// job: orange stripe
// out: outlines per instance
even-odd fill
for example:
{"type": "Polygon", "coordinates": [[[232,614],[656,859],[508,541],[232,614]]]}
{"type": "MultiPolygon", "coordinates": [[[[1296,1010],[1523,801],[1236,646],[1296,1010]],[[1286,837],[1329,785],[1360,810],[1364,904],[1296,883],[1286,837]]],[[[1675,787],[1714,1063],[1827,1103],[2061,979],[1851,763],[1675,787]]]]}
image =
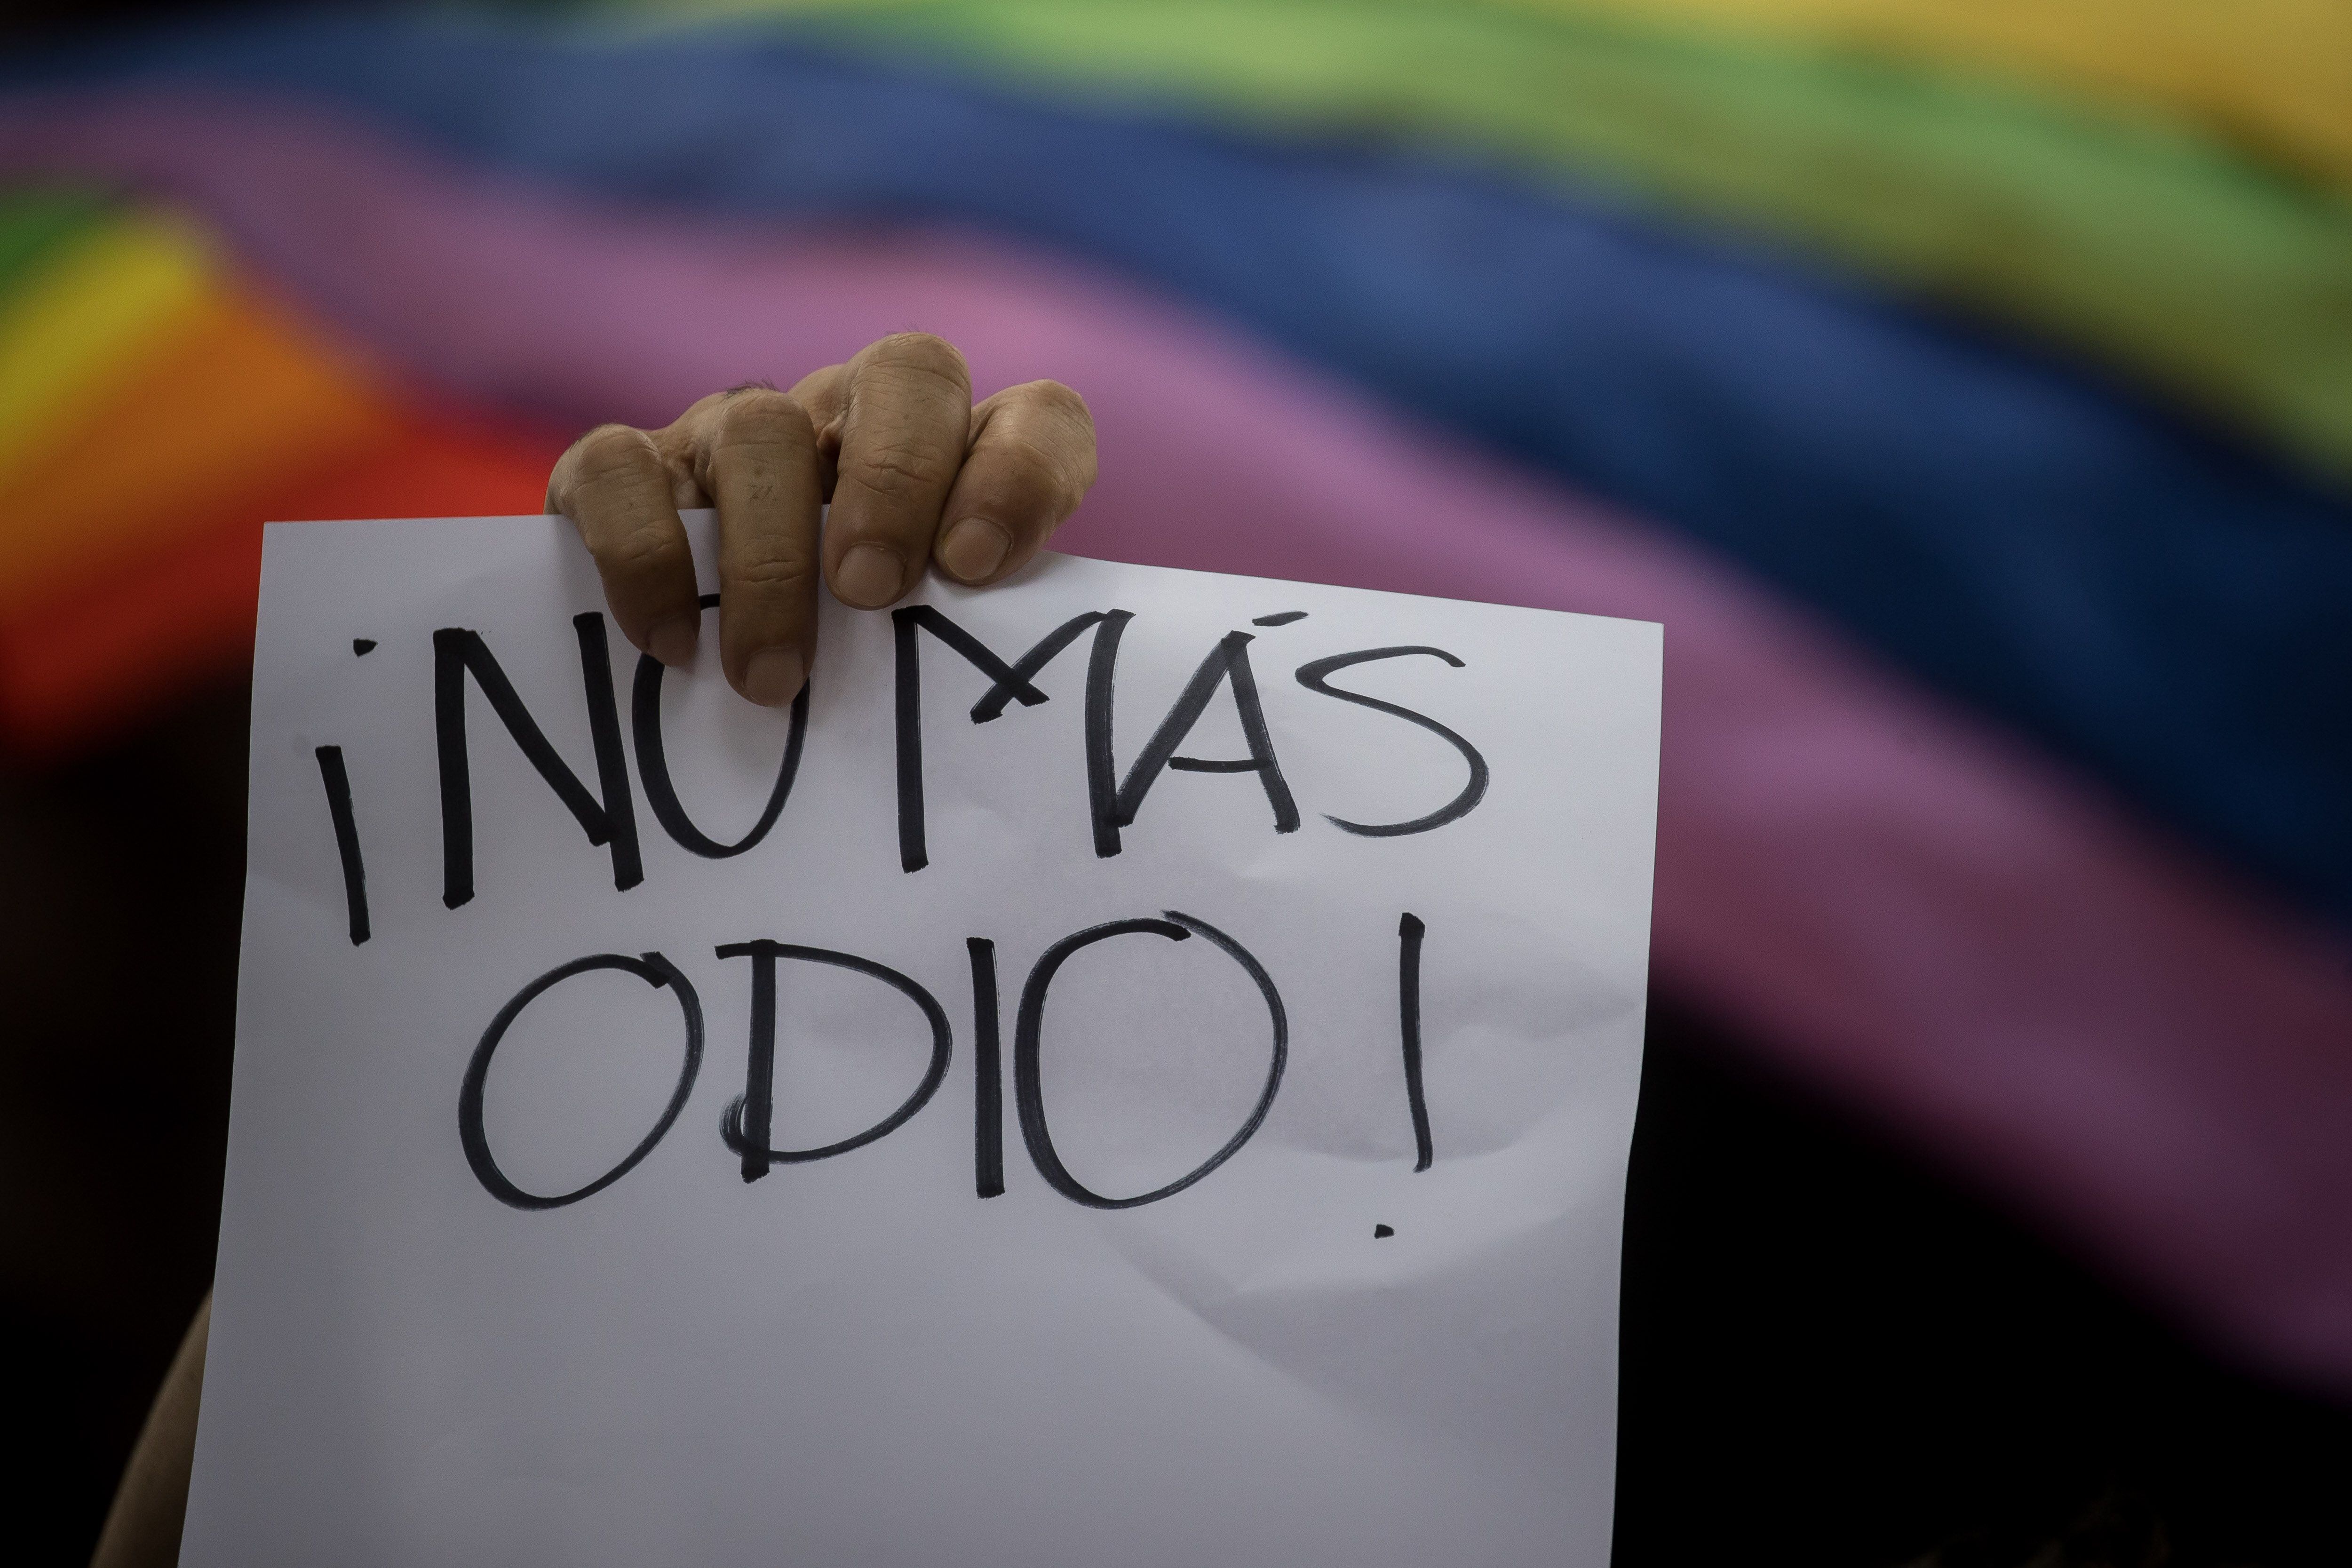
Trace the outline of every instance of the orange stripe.
{"type": "Polygon", "coordinates": [[[137,561],[223,512],[252,510],[295,481],[347,462],[397,437],[397,415],[354,365],[323,350],[261,300],[233,287],[202,302],[135,374],[26,465],[0,519],[0,618],[12,617],[31,605],[134,566],[137,561]]]}
{"type": "Polygon", "coordinates": [[[80,592],[48,599],[0,625],[0,746],[20,754],[58,755],[106,738],[193,688],[236,673],[250,657],[262,521],[311,518],[488,515],[537,511],[547,474],[569,437],[447,413],[409,416],[364,453],[270,494],[189,513],[193,523],[80,592]]]}

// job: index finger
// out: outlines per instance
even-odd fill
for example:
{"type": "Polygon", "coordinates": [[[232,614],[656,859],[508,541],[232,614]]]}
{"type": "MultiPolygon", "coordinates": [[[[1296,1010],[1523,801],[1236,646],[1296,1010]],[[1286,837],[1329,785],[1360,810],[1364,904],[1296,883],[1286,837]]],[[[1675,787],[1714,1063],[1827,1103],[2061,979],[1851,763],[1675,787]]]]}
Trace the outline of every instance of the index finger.
{"type": "Polygon", "coordinates": [[[593,555],[615,621],[632,644],[667,665],[681,666],[692,660],[699,618],[694,568],[677,508],[681,479],[666,457],[656,436],[636,428],[609,424],[589,431],[566,450],[551,475],[546,501],[548,510],[571,518],[593,555]]]}

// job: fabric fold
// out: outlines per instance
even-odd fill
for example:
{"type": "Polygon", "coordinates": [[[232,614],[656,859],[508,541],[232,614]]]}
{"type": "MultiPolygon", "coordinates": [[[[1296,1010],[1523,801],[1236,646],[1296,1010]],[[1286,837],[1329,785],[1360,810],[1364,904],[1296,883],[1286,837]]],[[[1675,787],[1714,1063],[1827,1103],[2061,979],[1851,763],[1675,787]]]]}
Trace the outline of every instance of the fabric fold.
{"type": "Polygon", "coordinates": [[[1669,628],[1655,955],[1661,977],[1735,1019],[1781,1062],[2048,1219],[2239,1352],[2314,1384],[2352,1390],[2352,978],[2340,950],[2086,785],[1897,676],[1672,538],[1533,480],[1247,344],[1222,327],[1093,268],[949,228],[696,222],[562,199],[400,152],[325,120],[116,107],[45,146],[15,122],[0,137],[10,161],[166,185],[222,222],[243,253],[345,328],[398,353],[414,374],[504,402],[649,423],[745,374],[794,375],[916,321],[961,345],[983,389],[1050,374],[1086,390],[1102,431],[1103,481],[1058,543],[1083,554],[1657,619],[1669,628]]]}

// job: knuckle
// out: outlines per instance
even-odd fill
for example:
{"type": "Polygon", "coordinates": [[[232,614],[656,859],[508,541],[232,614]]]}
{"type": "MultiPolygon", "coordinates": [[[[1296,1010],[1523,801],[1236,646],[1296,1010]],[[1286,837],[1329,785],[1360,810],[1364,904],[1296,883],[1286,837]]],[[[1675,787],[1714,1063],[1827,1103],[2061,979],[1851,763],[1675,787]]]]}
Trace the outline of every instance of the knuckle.
{"type": "Polygon", "coordinates": [[[944,489],[951,482],[959,465],[959,455],[908,435],[859,443],[852,463],[845,466],[863,487],[893,500],[914,500],[944,489]]]}
{"type": "Polygon", "coordinates": [[[803,449],[814,449],[814,426],[807,410],[790,395],[770,388],[753,387],[730,395],[719,418],[713,444],[723,446],[782,444],[803,449]]]}
{"type": "Polygon", "coordinates": [[[572,449],[576,487],[596,486],[618,479],[635,478],[657,470],[663,463],[654,438],[643,429],[610,423],[591,430],[578,439],[572,449]]]}
{"type": "Polygon", "coordinates": [[[1090,411],[1080,395],[1058,382],[1036,382],[1007,391],[1004,416],[991,422],[991,435],[1019,464],[1044,468],[1074,506],[1092,484],[1097,472],[1096,440],[1090,411]]]}
{"type": "Polygon", "coordinates": [[[1083,500],[1096,475],[1091,446],[1075,451],[1066,444],[1039,439],[1035,435],[1016,428],[1004,432],[993,445],[1008,486],[1042,509],[1053,509],[1064,516],[1083,500]]]}
{"type": "Polygon", "coordinates": [[[841,415],[849,365],[845,363],[824,367],[807,375],[791,388],[789,395],[803,405],[821,432],[841,415]]]}
{"type": "Polygon", "coordinates": [[[794,603],[814,587],[815,563],[803,552],[780,551],[754,552],[732,563],[726,574],[728,584],[766,599],[794,603]]]}
{"type": "Polygon", "coordinates": [[[1045,491],[1056,498],[1068,497],[1083,488],[1066,455],[1025,436],[1016,434],[1005,437],[998,448],[1009,470],[1022,489],[1045,491]]]}
{"type": "Polygon", "coordinates": [[[893,334],[877,341],[866,351],[869,365],[933,378],[968,397],[971,384],[969,368],[961,352],[942,338],[928,332],[910,331],[893,334]]]}
{"type": "Polygon", "coordinates": [[[659,520],[640,520],[592,543],[592,553],[609,575],[637,584],[663,575],[689,558],[682,532],[663,526],[659,520]]]}
{"type": "Polygon", "coordinates": [[[1008,390],[1007,397],[1058,422],[1091,434],[1093,426],[1090,408],[1082,395],[1064,384],[1048,379],[1025,384],[1008,390]]]}
{"type": "Polygon", "coordinates": [[[583,479],[608,478],[615,472],[637,472],[661,462],[661,453],[654,445],[654,437],[635,426],[599,426],[571,446],[578,455],[583,479]]]}

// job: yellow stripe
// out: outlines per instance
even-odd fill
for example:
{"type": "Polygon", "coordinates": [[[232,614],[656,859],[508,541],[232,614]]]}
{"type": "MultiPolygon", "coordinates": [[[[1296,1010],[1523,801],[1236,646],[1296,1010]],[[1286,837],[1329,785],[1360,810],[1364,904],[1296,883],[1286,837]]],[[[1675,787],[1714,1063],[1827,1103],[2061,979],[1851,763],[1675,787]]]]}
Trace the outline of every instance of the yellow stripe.
{"type": "Polygon", "coordinates": [[[2026,77],[2113,102],[2157,107],[2271,160],[2339,186],[2352,187],[2352,5],[2342,0],[1498,0],[1503,4],[1556,14],[1601,12],[1654,21],[1729,26],[1760,36],[1827,44],[2026,77]]]}
{"type": "Polygon", "coordinates": [[[0,303],[0,490],[8,490],[67,428],[99,411],[113,389],[195,314],[218,284],[221,264],[211,247],[188,226],[165,216],[142,214],[111,222],[82,240],[61,247],[0,303]]]}

